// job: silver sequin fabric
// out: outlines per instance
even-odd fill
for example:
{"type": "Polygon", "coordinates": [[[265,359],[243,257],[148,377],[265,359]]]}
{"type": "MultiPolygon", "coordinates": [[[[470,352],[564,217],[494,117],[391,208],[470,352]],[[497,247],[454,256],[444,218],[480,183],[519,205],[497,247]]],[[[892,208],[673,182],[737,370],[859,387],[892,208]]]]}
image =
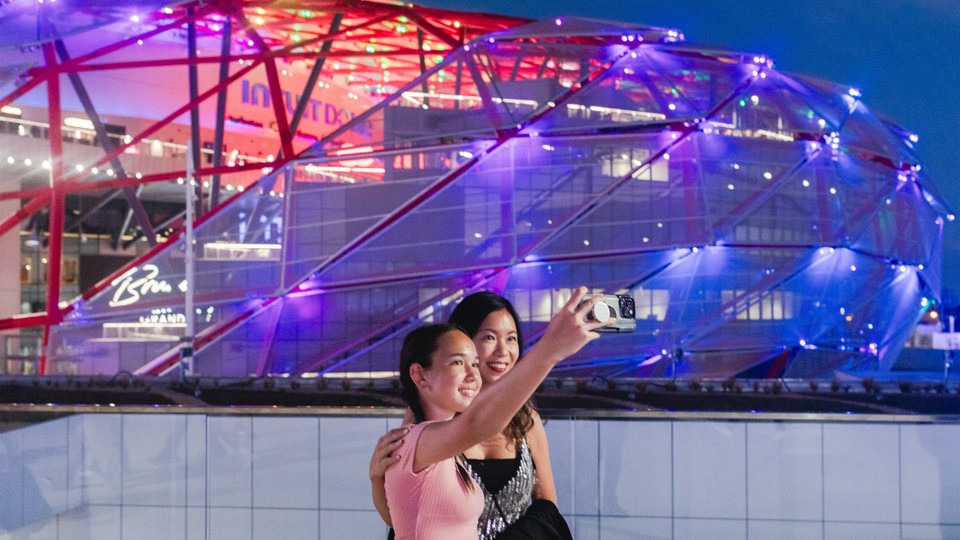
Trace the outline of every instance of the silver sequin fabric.
{"type": "Polygon", "coordinates": [[[535,473],[532,457],[525,439],[521,444],[520,451],[519,467],[516,473],[498,494],[491,494],[476,473],[471,467],[470,472],[473,479],[482,490],[484,497],[484,509],[478,521],[478,530],[479,540],[492,540],[507,527],[518,519],[531,504],[535,473]]]}

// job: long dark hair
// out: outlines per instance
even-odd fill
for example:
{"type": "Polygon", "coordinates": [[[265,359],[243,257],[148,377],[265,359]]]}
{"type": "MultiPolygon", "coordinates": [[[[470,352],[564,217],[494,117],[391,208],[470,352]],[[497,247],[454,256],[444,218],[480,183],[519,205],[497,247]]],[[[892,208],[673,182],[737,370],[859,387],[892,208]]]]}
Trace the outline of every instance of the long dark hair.
{"type": "MultiPolygon", "coordinates": [[[[513,319],[517,332],[519,355],[523,354],[523,339],[519,317],[513,305],[504,297],[489,291],[481,291],[469,295],[462,299],[450,315],[448,322],[461,328],[472,338],[477,334],[483,321],[492,313],[505,309],[513,319]]],[[[521,446],[526,434],[534,425],[533,416],[535,409],[534,402],[530,398],[513,417],[504,432],[513,439],[517,448],[521,446]]]]}
{"type": "MultiPolygon", "coordinates": [[[[401,396],[413,413],[415,423],[423,422],[426,418],[423,406],[421,402],[418,389],[410,374],[410,369],[413,364],[418,364],[424,369],[430,369],[432,365],[432,354],[437,350],[439,341],[442,336],[450,332],[461,332],[466,334],[462,328],[453,324],[432,324],[415,329],[406,335],[401,348],[399,374],[401,385],[401,396]]],[[[462,452],[455,459],[459,475],[469,490],[473,490],[473,483],[470,475],[466,468],[466,458],[462,452]]]]}

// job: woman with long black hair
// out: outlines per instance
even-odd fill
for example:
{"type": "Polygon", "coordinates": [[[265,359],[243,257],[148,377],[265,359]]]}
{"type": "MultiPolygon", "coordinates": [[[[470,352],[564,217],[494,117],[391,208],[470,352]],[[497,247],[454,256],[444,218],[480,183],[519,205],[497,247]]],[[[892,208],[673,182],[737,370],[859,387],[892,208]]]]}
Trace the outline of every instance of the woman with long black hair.
{"type": "MultiPolygon", "coordinates": [[[[528,534],[522,538],[570,538],[570,532],[556,508],[556,496],[545,432],[539,416],[528,399],[523,399],[504,427],[481,442],[462,451],[462,467],[484,499],[484,507],[477,524],[479,539],[510,538],[512,534],[528,534]]],[[[467,296],[452,313],[450,322],[462,327],[471,338],[478,353],[478,369],[482,382],[481,396],[497,387],[518,365],[523,343],[518,317],[512,305],[504,298],[489,291],[467,296]]],[[[370,472],[375,504],[387,523],[392,523],[390,507],[387,503],[383,487],[384,471],[401,459],[410,439],[407,435],[410,427],[406,426],[382,436],[371,460],[370,472]]],[[[530,353],[537,362],[538,348],[549,348],[556,337],[554,330],[563,318],[575,317],[566,331],[583,332],[584,341],[577,346],[576,350],[598,335],[588,330],[600,325],[587,321],[583,315],[591,305],[577,307],[584,291],[580,289],[551,324],[540,343],[530,353]]],[[[401,366],[401,378],[407,367],[401,366]]],[[[412,406],[413,417],[418,416],[412,406]]]]}

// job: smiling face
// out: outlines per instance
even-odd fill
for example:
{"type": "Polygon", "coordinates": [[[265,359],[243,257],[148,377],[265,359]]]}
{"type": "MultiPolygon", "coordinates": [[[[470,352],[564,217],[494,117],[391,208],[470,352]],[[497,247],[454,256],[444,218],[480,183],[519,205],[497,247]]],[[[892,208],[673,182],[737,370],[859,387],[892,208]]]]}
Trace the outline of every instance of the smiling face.
{"type": "Polygon", "coordinates": [[[461,331],[452,330],[439,337],[436,349],[431,356],[431,367],[424,368],[418,364],[411,365],[411,376],[419,389],[420,401],[428,419],[437,420],[451,418],[456,412],[461,412],[468,406],[479,391],[482,383],[478,369],[478,357],[473,341],[461,331]]]}
{"type": "Polygon", "coordinates": [[[480,373],[484,384],[489,384],[494,382],[511,370],[518,360],[520,353],[517,328],[514,319],[506,309],[501,309],[491,313],[484,319],[473,338],[480,361],[480,373]]]}

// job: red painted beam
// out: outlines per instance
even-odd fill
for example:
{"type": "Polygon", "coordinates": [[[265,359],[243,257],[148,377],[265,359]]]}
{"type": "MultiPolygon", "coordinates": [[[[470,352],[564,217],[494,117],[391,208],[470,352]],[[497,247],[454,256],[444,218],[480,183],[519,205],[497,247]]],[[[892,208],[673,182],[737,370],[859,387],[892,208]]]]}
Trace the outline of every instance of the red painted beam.
{"type": "Polygon", "coordinates": [[[0,331],[4,330],[36,327],[48,323],[48,317],[46,312],[35,313],[16,315],[10,318],[0,319],[0,331]]]}
{"type": "Polygon", "coordinates": [[[59,322],[60,313],[59,309],[62,238],[65,206],[64,195],[60,190],[64,175],[62,117],[59,76],[56,70],[57,60],[54,42],[49,42],[43,45],[43,56],[46,64],[51,70],[51,75],[47,80],[48,115],[51,164],[50,181],[50,205],[48,233],[47,297],[46,304],[47,321],[44,328],[43,341],[38,371],[41,376],[47,374],[47,349],[49,341],[50,325],[59,322]]]}
{"type": "Polygon", "coordinates": [[[50,189],[46,188],[41,190],[12,215],[0,223],[0,236],[6,233],[25,219],[31,216],[44,207],[50,202],[50,189]]]}
{"type": "MultiPolygon", "coordinates": [[[[371,53],[361,51],[299,52],[290,52],[268,51],[264,53],[258,53],[238,54],[227,57],[230,62],[242,60],[247,61],[255,61],[267,58],[294,59],[304,59],[331,58],[344,59],[378,57],[417,57],[425,53],[415,49],[404,49],[398,48],[371,53]]],[[[199,57],[195,59],[185,58],[172,58],[92,64],[80,65],[58,71],[62,73],[106,71],[131,69],[183,66],[188,65],[218,64],[222,61],[219,57],[199,57]]],[[[48,70],[41,68],[35,68],[31,71],[37,76],[45,77],[48,70]]],[[[430,52],[434,54],[442,54],[449,53],[450,49],[439,49],[430,52]]]]}

